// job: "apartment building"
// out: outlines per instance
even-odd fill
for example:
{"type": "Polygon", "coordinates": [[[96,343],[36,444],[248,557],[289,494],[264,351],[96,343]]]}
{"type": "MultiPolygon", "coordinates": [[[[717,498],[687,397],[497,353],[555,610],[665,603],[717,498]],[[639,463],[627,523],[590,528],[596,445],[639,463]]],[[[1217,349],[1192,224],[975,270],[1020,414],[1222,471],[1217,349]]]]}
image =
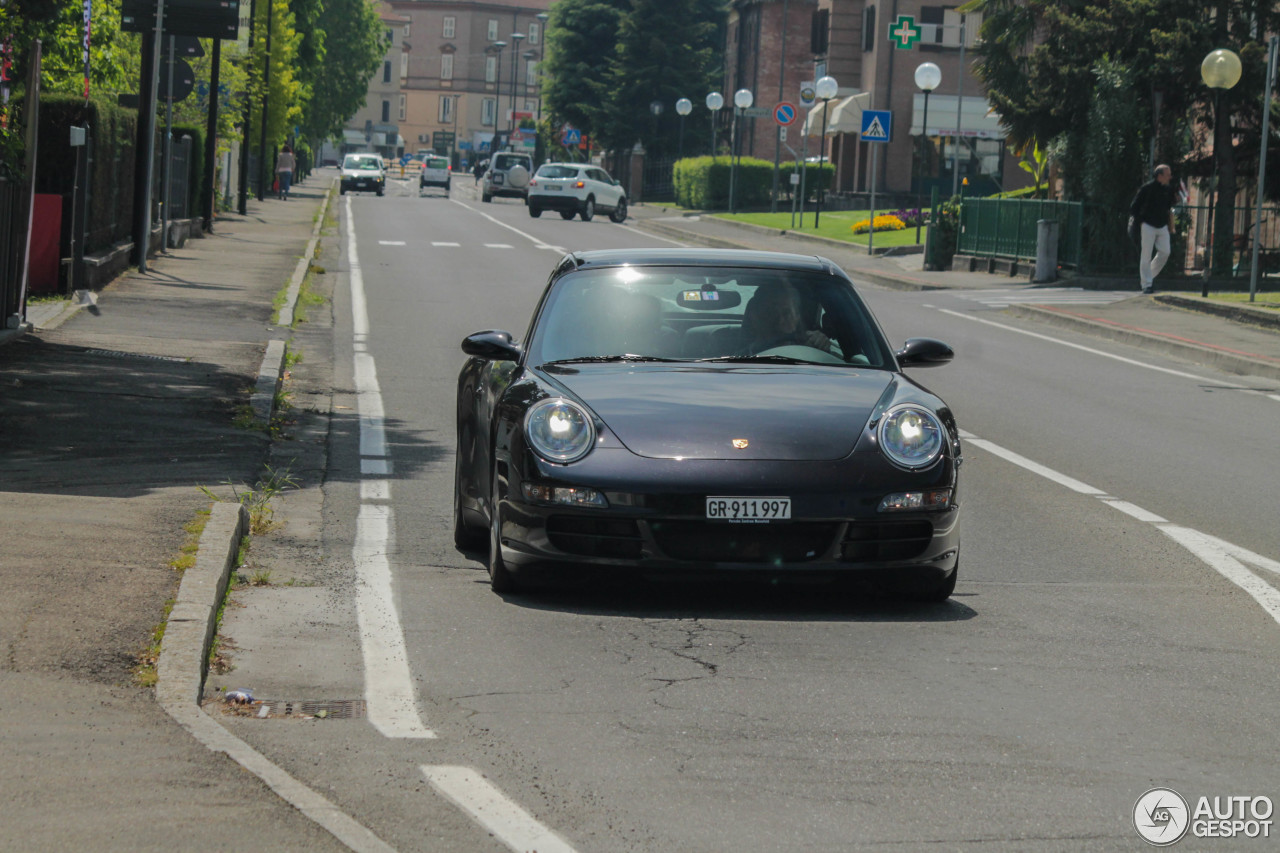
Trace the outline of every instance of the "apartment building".
{"type": "MultiPolygon", "coordinates": [[[[873,174],[877,192],[927,197],[935,185],[945,197],[967,179],[970,192],[987,193],[1026,186],[1029,180],[1008,148],[998,117],[990,110],[982,83],[971,73],[981,13],[958,14],[956,5],[916,0],[732,0],[727,31],[725,97],[730,105],[733,92],[743,87],[753,91],[756,103],[773,107],[781,75],[785,80],[783,100],[799,103],[802,85],[829,75],[838,82],[837,96],[825,104],[827,124],[826,143],[821,153],[837,166],[836,191],[863,194],[871,189],[873,174]],[[863,110],[888,110],[893,117],[889,143],[865,141],[861,135],[863,110]],[[915,70],[926,61],[939,67],[941,80],[927,97],[915,83],[915,70]],[[786,70],[782,72],[784,19],[786,70]]],[[[740,149],[743,153],[772,160],[777,127],[770,116],[745,119],[740,149]]],[[[807,118],[808,156],[819,156],[824,102],[817,101],[788,133],[787,145],[799,152],[807,118]]]]}
{"type": "Polygon", "coordinates": [[[406,103],[401,84],[404,49],[404,41],[407,36],[410,20],[396,12],[384,3],[379,6],[379,14],[388,46],[381,65],[370,78],[365,105],[347,121],[343,134],[342,154],[348,151],[375,151],[387,158],[394,158],[405,150],[406,144],[399,125],[405,119],[406,103]]]}
{"type": "Polygon", "coordinates": [[[386,0],[396,15],[404,19],[398,84],[402,107],[398,123],[407,151],[433,150],[470,163],[497,147],[534,151],[535,134],[520,130],[521,119],[537,119],[542,111],[537,67],[543,56],[549,0],[386,0]]]}

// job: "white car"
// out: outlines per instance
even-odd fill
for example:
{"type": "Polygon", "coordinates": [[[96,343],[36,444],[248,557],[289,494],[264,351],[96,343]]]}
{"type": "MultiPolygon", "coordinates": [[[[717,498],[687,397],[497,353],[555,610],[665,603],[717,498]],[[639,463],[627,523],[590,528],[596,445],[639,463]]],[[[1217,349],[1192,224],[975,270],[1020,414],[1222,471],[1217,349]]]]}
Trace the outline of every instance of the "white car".
{"type": "Polygon", "coordinates": [[[344,158],[340,183],[340,195],[350,190],[366,190],[375,191],[378,196],[384,195],[385,175],[381,156],[373,153],[349,153],[344,158]]]}
{"type": "Polygon", "coordinates": [[[443,188],[447,195],[450,189],[451,175],[451,166],[447,157],[433,154],[429,154],[424,157],[421,167],[419,185],[420,191],[431,186],[443,188]]]}
{"type": "Polygon", "coordinates": [[[566,221],[578,214],[583,221],[590,221],[598,211],[607,213],[613,222],[622,223],[627,217],[627,202],[625,189],[602,168],[588,164],[564,163],[548,163],[542,165],[529,183],[527,203],[530,216],[538,218],[544,210],[557,210],[566,221]]]}

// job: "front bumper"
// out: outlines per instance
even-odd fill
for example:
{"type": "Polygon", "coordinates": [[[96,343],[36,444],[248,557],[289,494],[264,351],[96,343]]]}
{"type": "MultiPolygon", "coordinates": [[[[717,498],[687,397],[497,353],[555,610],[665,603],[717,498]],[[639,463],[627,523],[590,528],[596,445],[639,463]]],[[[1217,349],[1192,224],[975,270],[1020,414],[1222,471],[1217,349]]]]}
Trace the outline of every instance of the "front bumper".
{"type": "Polygon", "coordinates": [[[383,180],[375,178],[365,177],[343,177],[341,180],[341,188],[348,190],[365,190],[376,191],[382,188],[384,184],[383,180]]]}
{"type": "Polygon", "coordinates": [[[530,482],[596,487],[605,494],[609,508],[559,506],[526,500],[522,489],[523,479],[510,465],[496,505],[503,560],[514,571],[580,564],[603,569],[634,569],[644,572],[701,575],[710,573],[845,574],[874,579],[928,580],[946,578],[957,566],[960,532],[955,472],[948,462],[930,474],[906,474],[880,462],[878,454],[858,454],[836,464],[768,464],[724,476],[724,466],[711,462],[680,463],[673,460],[645,460],[649,465],[684,475],[667,477],[651,470],[643,481],[657,485],[646,491],[608,476],[593,484],[578,477],[557,480],[554,470],[534,470],[530,482]],[[792,520],[766,524],[735,524],[705,519],[706,496],[789,496],[792,500],[792,520]],[[939,511],[877,512],[883,495],[908,488],[934,488],[949,485],[953,490],[953,504],[939,511]]]}

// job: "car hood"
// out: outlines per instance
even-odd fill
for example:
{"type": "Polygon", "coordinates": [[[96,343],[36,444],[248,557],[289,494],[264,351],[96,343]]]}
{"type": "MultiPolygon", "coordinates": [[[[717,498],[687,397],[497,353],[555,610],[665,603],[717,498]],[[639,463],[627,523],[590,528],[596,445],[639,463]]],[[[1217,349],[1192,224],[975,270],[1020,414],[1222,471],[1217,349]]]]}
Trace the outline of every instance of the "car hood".
{"type": "Polygon", "coordinates": [[[894,378],[892,372],[844,367],[733,365],[700,366],[678,365],[557,365],[544,372],[588,405],[630,451],[645,457],[658,458],[818,461],[841,459],[852,452],[878,401],[894,378]]]}

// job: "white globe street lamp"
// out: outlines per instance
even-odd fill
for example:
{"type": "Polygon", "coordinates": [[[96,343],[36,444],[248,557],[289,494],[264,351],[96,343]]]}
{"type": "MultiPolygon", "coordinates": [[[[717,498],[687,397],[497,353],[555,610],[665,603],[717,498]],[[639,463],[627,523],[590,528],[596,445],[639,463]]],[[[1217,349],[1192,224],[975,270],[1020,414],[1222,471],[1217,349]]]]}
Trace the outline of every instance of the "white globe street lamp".
{"type": "Polygon", "coordinates": [[[737,109],[734,113],[731,128],[731,168],[729,198],[729,213],[735,212],[735,196],[736,174],[739,159],[737,126],[739,113],[745,114],[745,110],[751,107],[754,99],[751,91],[744,88],[734,93],[734,104],[737,109]]]}
{"type": "Polygon", "coordinates": [[[823,112],[822,135],[820,141],[820,159],[819,174],[823,182],[819,187],[814,222],[816,231],[819,225],[820,215],[825,188],[825,175],[824,171],[826,143],[826,133],[829,111],[829,101],[836,96],[838,89],[838,83],[834,78],[828,75],[821,78],[815,83],[815,92],[818,98],[824,102],[823,112]]]}
{"type": "Polygon", "coordinates": [[[692,110],[692,104],[690,100],[683,97],[677,100],[675,107],[676,111],[680,117],[678,152],[678,159],[683,159],[683,149],[684,119],[692,110]]]}
{"type": "MultiPolygon", "coordinates": [[[[921,131],[921,135],[924,142],[922,154],[926,157],[930,149],[927,124],[929,94],[940,85],[942,76],[939,68],[935,63],[925,62],[916,67],[914,74],[914,80],[918,88],[924,92],[924,104],[921,131]]],[[[920,243],[921,224],[923,216],[922,211],[918,214],[917,221],[916,243],[920,243]]],[[[918,199],[923,193],[917,192],[918,199]]],[[[917,206],[918,212],[920,208],[919,202],[917,206]]]]}
{"type": "MultiPolygon", "coordinates": [[[[1201,65],[1202,80],[1214,93],[1214,138],[1209,213],[1209,221],[1202,289],[1202,297],[1208,297],[1209,280],[1214,266],[1214,221],[1217,217],[1218,152],[1220,143],[1230,145],[1231,136],[1228,128],[1222,123],[1221,96],[1223,91],[1231,88],[1239,81],[1241,74],[1241,64],[1238,56],[1230,50],[1218,49],[1207,54],[1201,65]]],[[[1229,125],[1229,113],[1226,118],[1229,125]]]]}
{"type": "Polygon", "coordinates": [[[724,105],[724,99],[721,93],[713,91],[706,96],[705,101],[706,106],[712,112],[711,121],[711,147],[710,154],[714,159],[716,152],[716,134],[715,130],[716,114],[724,105]]]}

